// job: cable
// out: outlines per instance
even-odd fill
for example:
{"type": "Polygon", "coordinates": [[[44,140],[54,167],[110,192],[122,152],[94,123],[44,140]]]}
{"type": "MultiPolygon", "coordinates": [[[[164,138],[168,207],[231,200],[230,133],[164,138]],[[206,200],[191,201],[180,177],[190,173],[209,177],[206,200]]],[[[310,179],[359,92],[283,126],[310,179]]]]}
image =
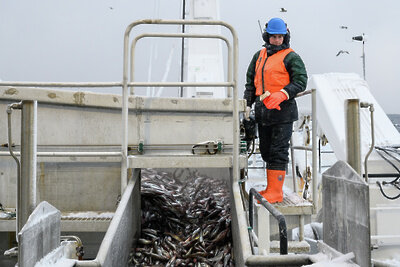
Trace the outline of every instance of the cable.
{"type": "Polygon", "coordinates": [[[381,185],[379,181],[376,182],[379,187],[382,194],[382,195],[388,199],[393,200],[398,199],[400,196],[400,192],[397,196],[391,197],[387,195],[386,194],[382,188],[382,184],[385,185],[388,184],[392,185],[399,190],[400,190],[400,186],[398,185],[400,177],[400,172],[399,168],[396,167],[395,164],[390,161],[381,151],[383,151],[386,155],[399,162],[400,162],[400,160],[396,157],[389,153],[389,152],[394,153],[400,155],[400,152],[395,149],[396,148],[390,147],[380,147],[376,146],[375,148],[377,153],[387,162],[395,169],[396,169],[399,174],[395,179],[389,182],[383,181],[381,185]]]}
{"type": "Polygon", "coordinates": [[[250,154],[249,153],[248,158],[250,158],[254,152],[255,148],[255,138],[253,138],[252,141],[252,148],[250,154]]]}
{"type": "MultiPolygon", "coordinates": [[[[385,194],[385,192],[384,192],[381,184],[378,180],[376,183],[377,183],[379,187],[381,192],[383,195],[384,196],[389,199],[392,200],[394,200],[400,197],[400,193],[396,196],[395,197],[391,197],[385,194]]],[[[398,188],[397,186],[394,187],[398,188]]]]}
{"type": "Polygon", "coordinates": [[[396,169],[399,174],[399,176],[397,177],[392,181],[389,183],[395,183],[400,177],[400,172],[399,168],[398,168],[386,157],[382,154],[382,152],[378,151],[380,150],[384,151],[386,154],[397,160],[397,158],[389,154],[389,152],[387,152],[388,149],[380,147],[375,147],[377,150],[376,150],[379,155],[395,169],[396,169]]]}

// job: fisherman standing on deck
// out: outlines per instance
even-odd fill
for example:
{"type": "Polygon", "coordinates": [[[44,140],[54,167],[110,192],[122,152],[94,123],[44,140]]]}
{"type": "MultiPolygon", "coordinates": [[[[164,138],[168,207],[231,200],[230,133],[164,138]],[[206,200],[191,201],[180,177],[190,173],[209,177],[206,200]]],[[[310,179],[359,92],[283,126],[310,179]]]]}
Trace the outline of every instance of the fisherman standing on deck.
{"type": "Polygon", "coordinates": [[[259,192],[270,203],[282,202],[283,198],[283,194],[282,190],[288,159],[289,141],[291,137],[293,124],[298,118],[297,104],[294,98],[298,93],[305,90],[307,82],[307,74],[304,63],[298,54],[291,49],[289,44],[290,38],[290,33],[285,22],[279,18],[272,18],[268,22],[264,31],[262,37],[265,42],[264,47],[253,56],[247,71],[247,81],[245,86],[244,97],[247,102],[245,118],[249,120],[250,108],[255,101],[255,119],[258,124],[259,146],[262,158],[266,162],[267,170],[267,185],[266,189],[259,192]]]}

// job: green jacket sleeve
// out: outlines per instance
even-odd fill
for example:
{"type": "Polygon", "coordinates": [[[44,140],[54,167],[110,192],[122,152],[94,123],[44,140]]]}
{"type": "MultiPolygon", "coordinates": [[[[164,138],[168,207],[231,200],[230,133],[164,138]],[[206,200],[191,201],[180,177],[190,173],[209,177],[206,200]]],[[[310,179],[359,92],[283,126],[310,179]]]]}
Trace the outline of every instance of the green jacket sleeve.
{"type": "Polygon", "coordinates": [[[308,77],[304,63],[299,55],[295,52],[291,52],[285,57],[284,62],[287,71],[288,71],[290,79],[290,83],[283,88],[288,94],[290,99],[295,97],[299,93],[305,90],[307,85],[307,81],[308,77]]]}

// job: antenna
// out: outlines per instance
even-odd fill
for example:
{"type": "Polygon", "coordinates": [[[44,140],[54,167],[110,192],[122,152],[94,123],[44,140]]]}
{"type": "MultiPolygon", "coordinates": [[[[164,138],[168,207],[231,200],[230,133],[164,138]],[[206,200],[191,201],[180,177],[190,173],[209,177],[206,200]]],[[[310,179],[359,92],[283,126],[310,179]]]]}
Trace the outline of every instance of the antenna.
{"type": "Polygon", "coordinates": [[[262,26],[261,25],[260,20],[258,20],[259,27],[261,32],[262,35],[263,33],[262,26]]]}

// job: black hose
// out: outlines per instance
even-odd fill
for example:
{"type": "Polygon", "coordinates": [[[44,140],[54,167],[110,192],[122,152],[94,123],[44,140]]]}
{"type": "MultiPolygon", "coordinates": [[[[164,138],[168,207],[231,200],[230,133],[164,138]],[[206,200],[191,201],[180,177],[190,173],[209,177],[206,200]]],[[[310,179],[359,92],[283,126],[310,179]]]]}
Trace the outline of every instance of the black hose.
{"type": "MultiPolygon", "coordinates": [[[[396,196],[395,197],[391,197],[385,194],[385,192],[384,192],[381,184],[378,180],[376,183],[377,183],[379,187],[382,194],[387,198],[391,200],[394,200],[399,198],[400,197],[400,193],[396,196]]],[[[398,188],[397,186],[394,187],[398,188]]]]}
{"type": "Polygon", "coordinates": [[[376,150],[379,155],[395,169],[396,169],[399,174],[399,176],[394,179],[393,181],[389,182],[390,184],[395,183],[399,180],[400,176],[400,171],[389,159],[382,154],[379,150],[381,150],[391,157],[397,160],[394,156],[390,155],[388,151],[387,153],[387,150],[381,147],[375,147],[377,150],[376,150]]]}
{"type": "Polygon", "coordinates": [[[252,148],[250,154],[249,153],[248,158],[250,158],[254,152],[255,148],[255,138],[253,138],[252,143],[252,148]]]}
{"type": "Polygon", "coordinates": [[[386,155],[395,160],[399,162],[400,162],[400,160],[396,157],[389,153],[389,152],[398,154],[400,155],[395,149],[396,148],[390,147],[383,147],[375,146],[376,150],[379,155],[396,170],[399,174],[395,179],[389,182],[383,181],[381,185],[379,181],[376,182],[383,196],[390,200],[394,200],[399,198],[400,197],[400,193],[396,196],[392,197],[387,195],[382,188],[382,184],[385,185],[388,184],[392,185],[399,190],[400,190],[400,188],[398,184],[400,177],[400,172],[399,168],[386,157],[381,151],[383,151],[386,155]]]}

